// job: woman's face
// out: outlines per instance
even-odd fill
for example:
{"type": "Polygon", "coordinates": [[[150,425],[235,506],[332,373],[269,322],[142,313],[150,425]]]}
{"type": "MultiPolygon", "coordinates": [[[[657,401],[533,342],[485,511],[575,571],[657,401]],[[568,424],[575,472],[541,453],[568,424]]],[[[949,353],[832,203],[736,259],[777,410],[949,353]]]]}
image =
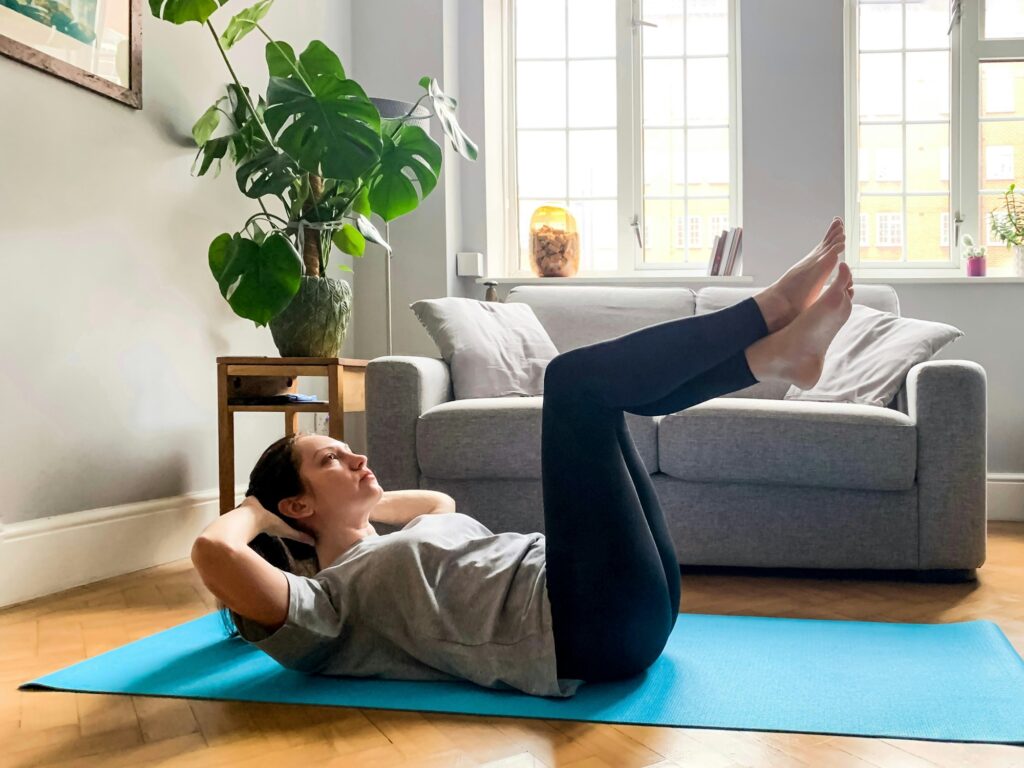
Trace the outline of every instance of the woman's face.
{"type": "Polygon", "coordinates": [[[368,511],[374,507],[383,494],[383,490],[366,464],[366,456],[354,453],[346,443],[324,435],[308,435],[296,440],[292,447],[300,456],[299,471],[307,491],[301,499],[316,512],[317,521],[307,521],[318,527],[337,522],[355,527],[363,525],[368,511]]]}

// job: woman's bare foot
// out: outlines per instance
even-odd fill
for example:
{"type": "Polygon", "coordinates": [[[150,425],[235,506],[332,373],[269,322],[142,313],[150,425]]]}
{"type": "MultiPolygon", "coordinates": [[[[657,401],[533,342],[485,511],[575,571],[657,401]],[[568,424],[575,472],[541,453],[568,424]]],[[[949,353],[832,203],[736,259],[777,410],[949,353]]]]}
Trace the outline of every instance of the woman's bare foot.
{"type": "Polygon", "coordinates": [[[814,387],[821,375],[825,354],[835,336],[849,317],[852,310],[853,280],[848,265],[840,261],[836,278],[807,309],[799,314],[796,319],[779,331],[763,338],[746,348],[745,352],[749,368],[758,381],[785,381],[805,390],[814,387]]]}
{"type": "Polygon", "coordinates": [[[780,330],[793,321],[816,300],[826,280],[838,261],[838,256],[845,248],[845,231],[842,219],[835,217],[823,238],[813,250],[783,274],[780,278],[754,297],[760,306],[770,334],[780,330]]]}

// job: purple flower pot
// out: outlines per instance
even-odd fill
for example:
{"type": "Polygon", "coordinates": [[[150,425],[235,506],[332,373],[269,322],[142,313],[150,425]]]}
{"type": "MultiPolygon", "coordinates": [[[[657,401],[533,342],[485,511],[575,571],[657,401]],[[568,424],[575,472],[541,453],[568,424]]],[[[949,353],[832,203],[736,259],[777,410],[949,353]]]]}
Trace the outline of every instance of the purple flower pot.
{"type": "Polygon", "coordinates": [[[986,257],[980,257],[978,258],[966,258],[967,270],[966,272],[967,276],[986,276],[986,257]]]}

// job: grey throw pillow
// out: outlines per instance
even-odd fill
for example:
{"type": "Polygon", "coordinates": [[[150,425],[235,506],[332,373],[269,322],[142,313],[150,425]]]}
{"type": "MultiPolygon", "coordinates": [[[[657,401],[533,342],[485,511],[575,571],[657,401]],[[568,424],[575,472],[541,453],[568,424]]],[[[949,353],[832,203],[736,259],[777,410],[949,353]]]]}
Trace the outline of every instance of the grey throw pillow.
{"type": "Polygon", "coordinates": [[[419,300],[409,305],[438,347],[443,358],[450,368],[455,399],[513,396],[543,395],[544,375],[547,365],[559,353],[529,304],[521,302],[508,303],[476,300],[458,297],[446,298],[419,300]]]}
{"type": "Polygon", "coordinates": [[[821,377],[814,387],[803,391],[793,384],[783,397],[787,400],[802,400],[850,402],[886,407],[902,387],[910,368],[916,364],[930,359],[949,343],[964,335],[960,329],[944,323],[902,317],[855,303],[849,318],[836,335],[826,352],[821,377]]]}

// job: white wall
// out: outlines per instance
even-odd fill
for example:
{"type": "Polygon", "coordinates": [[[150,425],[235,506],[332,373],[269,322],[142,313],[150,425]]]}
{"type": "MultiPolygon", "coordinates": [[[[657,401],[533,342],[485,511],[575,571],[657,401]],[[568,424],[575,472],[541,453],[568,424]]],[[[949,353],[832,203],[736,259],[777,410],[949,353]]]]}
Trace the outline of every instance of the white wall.
{"type": "MultiPolygon", "coordinates": [[[[9,59],[0,57],[0,100],[4,113],[0,159],[0,251],[3,261],[4,308],[0,336],[0,398],[5,439],[0,444],[0,483],[4,497],[0,520],[7,523],[217,488],[216,356],[278,355],[268,330],[236,316],[220,295],[207,264],[207,245],[219,232],[236,230],[256,208],[239,193],[227,165],[220,178],[191,178],[191,125],[222,91],[228,75],[207,30],[194,23],[179,28],[150,17],[147,5],[144,22],[143,111],[135,111],[99,95],[9,59]]],[[[349,0],[303,0],[300,13],[278,5],[265,21],[272,34],[302,47],[316,34],[343,53],[350,48],[349,0]]],[[[236,418],[237,480],[243,484],[261,450],[283,433],[283,415],[245,414],[236,418]]],[[[262,45],[255,34],[231,53],[242,81],[263,92],[267,80],[262,45]]],[[[248,2],[235,0],[214,15],[218,30],[248,2]]],[[[342,353],[354,355],[354,332],[342,353]]]]}

